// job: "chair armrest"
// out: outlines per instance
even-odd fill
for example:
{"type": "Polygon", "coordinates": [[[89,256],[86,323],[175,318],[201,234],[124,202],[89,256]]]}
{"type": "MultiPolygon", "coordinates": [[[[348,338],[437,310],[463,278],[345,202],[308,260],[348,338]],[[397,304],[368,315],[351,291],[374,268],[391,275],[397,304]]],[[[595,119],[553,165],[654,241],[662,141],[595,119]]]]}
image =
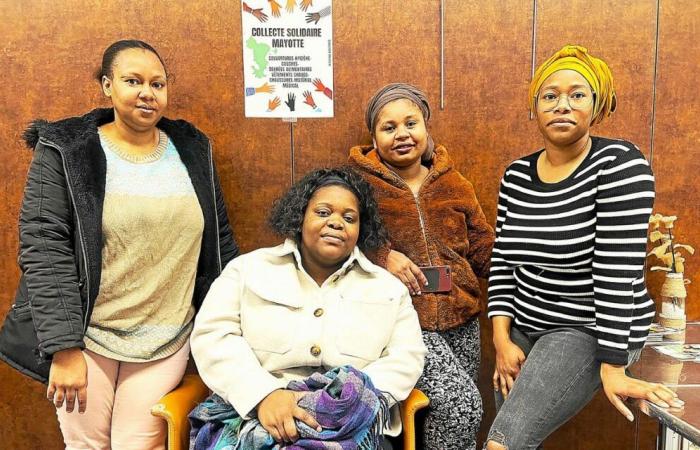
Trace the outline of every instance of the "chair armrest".
{"type": "Polygon", "coordinates": [[[187,416],[192,409],[209,395],[209,390],[198,375],[194,374],[190,374],[184,376],[180,384],[172,391],[161,398],[151,409],[152,416],[160,417],[166,421],[168,430],[167,436],[168,442],[168,450],[186,450],[189,446],[189,434],[190,428],[187,416]]]}
{"type": "MultiPolygon", "coordinates": [[[[166,421],[168,429],[168,450],[186,450],[189,445],[189,432],[190,428],[187,416],[192,409],[209,395],[209,390],[198,375],[191,374],[184,376],[182,382],[174,390],[162,397],[158,403],[151,408],[151,415],[160,417],[166,421]]],[[[415,430],[415,413],[429,405],[429,400],[426,395],[414,388],[407,398],[400,405],[403,433],[404,450],[414,450],[416,441],[415,430]]]]}
{"type": "Polygon", "coordinates": [[[428,398],[424,393],[417,389],[413,389],[407,398],[402,402],[400,407],[403,430],[403,450],[414,450],[416,447],[416,437],[415,414],[418,410],[422,409],[428,406],[430,402],[428,398]]]}

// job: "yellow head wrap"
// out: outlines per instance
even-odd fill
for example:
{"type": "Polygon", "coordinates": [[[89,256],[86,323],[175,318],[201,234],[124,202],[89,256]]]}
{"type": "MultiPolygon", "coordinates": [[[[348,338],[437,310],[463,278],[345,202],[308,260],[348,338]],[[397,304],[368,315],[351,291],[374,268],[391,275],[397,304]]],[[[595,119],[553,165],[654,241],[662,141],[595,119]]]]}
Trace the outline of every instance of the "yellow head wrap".
{"type": "Polygon", "coordinates": [[[588,82],[595,95],[592,124],[600,123],[603,119],[611,114],[616,109],[616,96],[614,91],[612,74],[606,63],[602,60],[591,56],[585,47],[574,45],[566,45],[538,67],[531,82],[529,92],[529,103],[531,111],[535,114],[536,98],[540,88],[546,79],[555,72],[561,70],[572,70],[581,74],[588,82]]]}

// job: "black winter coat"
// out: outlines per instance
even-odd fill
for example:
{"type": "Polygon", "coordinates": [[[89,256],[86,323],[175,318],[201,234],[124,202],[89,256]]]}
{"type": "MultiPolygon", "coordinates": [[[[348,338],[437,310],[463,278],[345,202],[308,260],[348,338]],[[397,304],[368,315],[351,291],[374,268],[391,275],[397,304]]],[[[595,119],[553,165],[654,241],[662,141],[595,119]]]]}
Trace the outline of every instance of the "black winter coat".
{"type": "MultiPolygon", "coordinates": [[[[41,120],[35,121],[25,133],[25,140],[34,153],[25,188],[19,223],[20,239],[19,262],[22,273],[14,303],[0,332],[0,358],[26,375],[42,382],[47,382],[51,357],[57,351],[73,347],[84,348],[83,339],[100,286],[102,244],[102,212],[105,193],[106,161],[96,128],[115,119],[113,109],[97,109],[87,114],[51,123],[41,120]]],[[[210,285],[221,272],[223,266],[239,253],[233,238],[213,161],[211,147],[207,137],[186,121],[162,118],[158,125],[172,140],[188,172],[204,216],[204,228],[193,297],[194,307],[199,308],[210,285]]]]}

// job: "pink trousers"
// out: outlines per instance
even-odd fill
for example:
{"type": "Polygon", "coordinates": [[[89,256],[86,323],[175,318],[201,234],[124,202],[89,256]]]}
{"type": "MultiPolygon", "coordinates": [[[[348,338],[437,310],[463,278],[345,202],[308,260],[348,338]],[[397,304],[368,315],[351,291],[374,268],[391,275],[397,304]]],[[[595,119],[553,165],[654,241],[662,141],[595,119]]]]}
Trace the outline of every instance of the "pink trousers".
{"type": "Polygon", "coordinates": [[[179,384],[185,371],[189,357],[189,342],[178,352],[164,359],[143,363],[121,362],[104,357],[88,350],[84,351],[88,369],[87,406],[85,414],[79,414],[77,405],[72,413],[67,413],[64,407],[56,411],[67,450],[140,450],[165,449],[166,425],[162,419],[151,416],[150,409],[160,398],[179,384]]]}

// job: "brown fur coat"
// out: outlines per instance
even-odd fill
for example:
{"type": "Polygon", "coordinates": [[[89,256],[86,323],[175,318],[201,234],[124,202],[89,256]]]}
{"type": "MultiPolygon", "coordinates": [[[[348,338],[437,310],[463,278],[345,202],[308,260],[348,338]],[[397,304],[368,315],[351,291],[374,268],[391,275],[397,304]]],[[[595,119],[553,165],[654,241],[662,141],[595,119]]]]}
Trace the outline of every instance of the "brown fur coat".
{"type": "Polygon", "coordinates": [[[419,266],[450,265],[452,274],[452,290],[448,293],[426,293],[413,297],[413,303],[419,317],[422,328],[431,331],[449,329],[460,325],[481,311],[478,277],[487,278],[489,269],[491,252],[495,236],[493,228],[488,224],[474,192],[473,186],[454,168],[445,148],[437,144],[430,170],[416,198],[403,180],[383,164],[376,150],[369,146],[356,146],[351,149],[349,161],[371,184],[390,238],[390,245],[374,254],[367,255],[378,265],[385,267],[389,248],[403,253],[419,266]],[[419,209],[424,221],[424,234],[421,228],[419,209]]]}

